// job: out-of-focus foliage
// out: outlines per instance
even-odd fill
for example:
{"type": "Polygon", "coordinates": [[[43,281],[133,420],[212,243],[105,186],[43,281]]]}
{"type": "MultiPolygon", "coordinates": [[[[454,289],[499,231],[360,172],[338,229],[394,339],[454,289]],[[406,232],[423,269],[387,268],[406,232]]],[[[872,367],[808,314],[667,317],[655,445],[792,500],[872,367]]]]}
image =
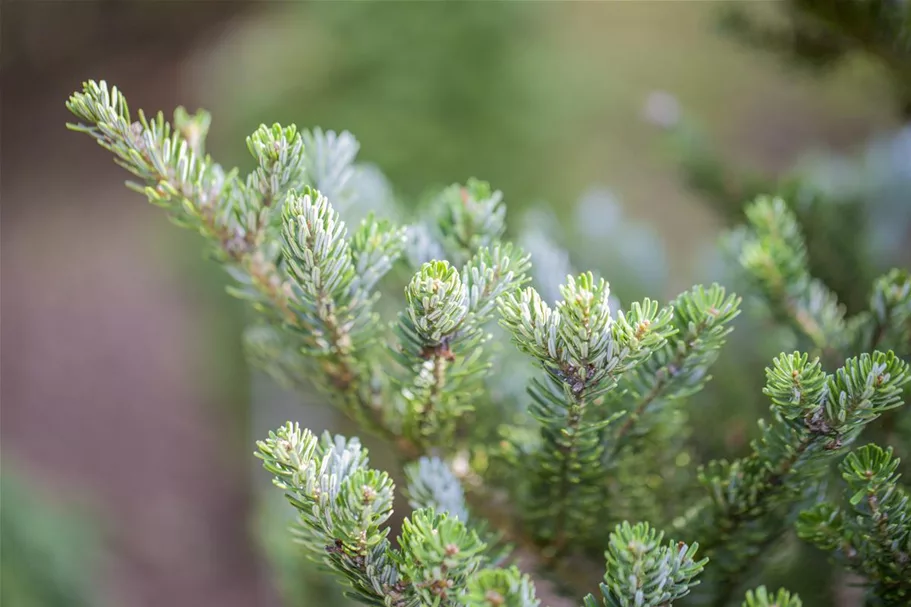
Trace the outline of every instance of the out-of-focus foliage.
{"type": "Polygon", "coordinates": [[[790,63],[821,71],[832,69],[856,55],[865,55],[881,64],[889,73],[894,86],[894,93],[898,108],[907,116],[911,114],[911,5],[903,0],[788,0],[782,4],[786,18],[782,24],[753,18],[742,6],[729,11],[724,22],[727,28],[742,40],[761,50],[777,53],[790,63]]]}
{"type": "Polygon", "coordinates": [[[301,112],[309,116],[308,124],[356,133],[365,150],[364,160],[378,164],[398,190],[414,198],[434,186],[477,175],[500,185],[510,175],[511,195],[520,200],[557,194],[553,185],[542,193],[516,179],[545,143],[557,138],[566,106],[573,102],[534,76],[542,59],[531,42],[546,12],[514,3],[316,3],[288,8],[289,17],[302,31],[273,61],[265,81],[285,89],[279,94],[264,96],[241,92],[231,107],[242,112],[241,123],[267,114],[282,122],[300,122],[301,112]],[[309,70],[310,78],[294,78],[295,70],[309,70]],[[268,80],[280,72],[283,83],[268,80]]]}
{"type": "Polygon", "coordinates": [[[96,605],[100,597],[96,583],[99,563],[99,534],[87,516],[62,508],[60,501],[30,485],[17,474],[11,474],[9,467],[5,467],[0,489],[2,504],[0,511],[0,535],[3,539],[0,554],[0,604],[21,607],[90,607],[96,605]]]}

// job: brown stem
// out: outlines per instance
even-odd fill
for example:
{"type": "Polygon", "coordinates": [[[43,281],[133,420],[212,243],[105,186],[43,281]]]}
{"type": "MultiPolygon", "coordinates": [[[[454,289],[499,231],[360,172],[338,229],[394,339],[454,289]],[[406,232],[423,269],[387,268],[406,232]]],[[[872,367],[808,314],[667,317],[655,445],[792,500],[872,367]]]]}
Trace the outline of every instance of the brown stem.
{"type": "Polygon", "coordinates": [[[435,347],[429,348],[421,354],[431,359],[433,367],[433,379],[427,396],[417,408],[419,433],[422,437],[424,432],[430,429],[430,418],[435,408],[446,381],[446,375],[447,363],[454,358],[448,345],[444,343],[435,347]]]}
{"type": "Polygon", "coordinates": [[[560,484],[558,495],[560,500],[560,507],[554,523],[554,538],[552,542],[553,556],[549,559],[551,563],[565,552],[568,539],[566,528],[567,509],[571,485],[569,478],[571,468],[576,459],[578,430],[581,422],[585,404],[583,398],[574,396],[573,401],[570,406],[567,421],[567,441],[559,443],[558,448],[562,455],[561,459],[560,484]]]}

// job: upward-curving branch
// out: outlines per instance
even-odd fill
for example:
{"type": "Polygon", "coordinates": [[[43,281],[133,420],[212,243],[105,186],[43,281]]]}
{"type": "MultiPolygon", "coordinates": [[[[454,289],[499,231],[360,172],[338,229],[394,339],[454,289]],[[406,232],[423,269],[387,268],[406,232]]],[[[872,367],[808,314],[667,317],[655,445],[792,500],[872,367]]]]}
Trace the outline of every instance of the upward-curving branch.
{"type": "MultiPolygon", "coordinates": [[[[259,443],[257,454],[298,515],[293,531],[306,555],[322,564],[360,603],[388,607],[538,607],[545,593],[552,607],[575,604],[603,578],[599,592],[582,599],[587,607],[667,607],[674,604],[728,605],[760,557],[799,517],[799,535],[828,550],[869,581],[868,595],[891,607],[908,602],[908,493],[899,486],[893,451],[870,445],[850,454],[842,465],[848,499],[804,509],[808,499],[818,499],[829,464],[845,452],[874,419],[903,403],[911,338],[911,281],[897,269],[875,282],[868,310],[849,319],[828,288],[809,274],[800,228],[784,199],[763,197],[749,207],[737,252],[755,289],[812,352],[777,356],[766,373],[771,412],[745,458],[712,461],[699,469],[703,499],[693,500],[698,453],[686,444],[689,406],[695,406],[739,312],[740,299],[718,285],[691,288],[664,307],[650,298],[613,310],[608,283],[589,272],[568,277],[553,305],[526,283],[532,272],[528,255],[504,240],[507,226],[502,194],[480,180],[445,188],[405,227],[369,215],[349,230],[346,213],[379,198],[366,186],[353,135],[277,125],[260,127],[246,140],[256,166],[247,177],[218,165],[204,151],[210,116],[177,109],[173,126],[160,114],[134,120],[120,91],[91,81],[66,104],[80,122],[70,128],[89,134],[138,180],[132,185],[178,224],[197,231],[234,280],[230,291],[250,304],[255,322],[245,338],[248,357],[285,385],[304,392],[315,386],[330,404],[393,445],[408,482],[408,512],[396,541],[389,538],[395,488],[390,474],[370,467],[360,440],[310,432],[290,422],[259,443]],[[495,397],[489,380],[506,373],[491,362],[504,341],[495,319],[536,372],[526,395],[502,381],[495,397]],[[659,526],[671,527],[684,541],[664,542],[659,526]],[[392,306],[379,305],[380,293],[401,295],[392,306]]],[[[745,607],[801,606],[796,594],[759,588],[746,594],[745,607]]]]}

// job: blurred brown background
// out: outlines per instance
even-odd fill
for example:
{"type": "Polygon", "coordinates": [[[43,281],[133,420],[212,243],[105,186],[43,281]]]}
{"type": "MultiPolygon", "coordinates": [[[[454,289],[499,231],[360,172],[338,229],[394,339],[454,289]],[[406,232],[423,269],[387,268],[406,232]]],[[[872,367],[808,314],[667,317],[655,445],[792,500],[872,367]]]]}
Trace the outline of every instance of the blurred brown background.
{"type": "Polygon", "coordinates": [[[243,313],[224,293],[220,270],[202,259],[196,237],[173,229],[160,212],[123,187],[125,173],[85,137],[65,131],[65,100],[86,78],[105,79],[124,90],[134,110],[208,107],[215,117],[209,150],[226,164],[245,162],[242,138],[261,122],[281,121],[351,130],[362,139],[364,157],[377,163],[405,195],[476,174],[502,188],[515,209],[548,200],[567,223],[578,195],[595,182],[615,191],[627,214],[655,229],[671,254],[664,295],[691,283],[701,249],[713,240],[721,223],[683,186],[653,127],[641,119],[643,100],[654,90],[668,90],[704,125],[731,159],[774,173],[790,165],[807,148],[847,149],[894,124],[887,110],[866,101],[886,89],[877,71],[857,64],[822,82],[784,71],[774,61],[747,53],[713,30],[713,3],[556,3],[429,7],[421,3],[345,4],[108,1],[104,2],[3,2],[2,11],[2,423],[3,473],[25,477],[65,510],[85,510],[102,537],[96,577],[104,605],[266,605],[276,598],[251,529],[251,382],[238,348],[243,313]]]}
{"type": "Polygon", "coordinates": [[[242,416],[225,414],[247,399],[219,388],[219,375],[244,369],[213,355],[212,342],[222,339],[236,352],[239,324],[220,339],[218,325],[227,314],[217,281],[200,280],[188,266],[203,266],[195,241],[180,233],[175,243],[165,217],[123,189],[124,174],[104,152],[63,128],[69,117],[63,103],[85,78],[106,78],[128,91],[131,102],[146,108],[196,107],[201,94],[184,76],[188,59],[248,8],[233,3],[7,2],[3,5],[2,144],[2,464],[21,467],[65,502],[80,502],[99,520],[111,549],[100,571],[107,605],[263,605],[261,576],[248,538],[247,451],[239,449],[242,416]]]}

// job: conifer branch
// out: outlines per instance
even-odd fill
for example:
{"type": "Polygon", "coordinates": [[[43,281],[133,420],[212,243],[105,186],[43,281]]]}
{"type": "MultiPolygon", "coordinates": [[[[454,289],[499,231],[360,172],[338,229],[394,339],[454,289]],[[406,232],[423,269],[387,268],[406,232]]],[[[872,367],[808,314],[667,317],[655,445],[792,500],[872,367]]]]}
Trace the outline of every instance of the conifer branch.
{"type": "Polygon", "coordinates": [[[776,318],[791,325],[797,333],[808,339],[813,346],[815,354],[833,362],[840,360],[848,333],[844,318],[845,311],[833,293],[820,281],[811,277],[808,269],[806,248],[796,218],[781,198],[760,197],[745,209],[749,227],[739,230],[740,262],[757,290],[764,296],[776,318]]]}
{"type": "MultiPolygon", "coordinates": [[[[258,165],[246,181],[224,170],[207,156],[201,157],[210,118],[203,112],[192,118],[180,109],[175,115],[179,128],[172,129],[160,113],[151,123],[140,113],[139,121],[133,123],[124,96],[104,83],[90,82],[66,104],[83,123],[69,127],[89,134],[114,154],[118,163],[144,182],[130,186],[146,194],[150,201],[165,208],[177,224],[197,230],[206,238],[237,284],[230,292],[251,302],[267,319],[292,330],[281,337],[271,326],[249,333],[246,351],[282,382],[303,387],[305,372],[345,413],[388,438],[407,461],[419,456],[423,448],[410,437],[400,435],[371,363],[378,323],[372,308],[376,283],[405,249],[405,232],[368,217],[352,237],[325,196],[308,185],[321,186],[341,197],[351,197],[352,160],[358,146],[349,133],[298,133],[295,127],[260,127],[246,142],[258,165]]],[[[489,244],[494,246],[479,253],[465,270],[472,315],[463,333],[476,341],[498,295],[523,283],[527,257],[494,242],[504,229],[501,195],[482,182],[471,181],[466,188],[449,188],[449,204],[437,221],[441,235],[468,258],[468,248],[489,244]]]]}
{"type": "MultiPolygon", "coordinates": [[[[256,247],[262,241],[260,216],[266,212],[263,197],[238,179],[236,171],[226,172],[208,156],[200,156],[210,121],[210,116],[203,111],[192,117],[180,108],[176,113],[181,128],[172,128],[160,111],[150,122],[140,110],[137,121],[133,121],[125,98],[116,87],[109,89],[106,83],[90,81],[69,99],[66,106],[82,123],[67,125],[69,129],[89,134],[100,145],[114,154],[116,163],[138,178],[140,182],[127,182],[130,188],[146,195],[150,202],[167,210],[172,221],[202,234],[219,260],[225,262],[233,277],[241,283],[244,296],[267,307],[286,319],[290,319],[287,288],[274,263],[265,252],[256,247]],[[184,138],[186,132],[193,140],[184,138]]],[[[294,142],[281,138],[278,145],[294,147],[294,142]]]]}
{"type": "Polygon", "coordinates": [[[339,407],[356,419],[367,416],[383,428],[389,427],[371,394],[370,369],[365,363],[370,359],[365,352],[375,341],[378,317],[372,310],[373,296],[365,288],[365,283],[372,286],[402,250],[404,245],[404,232],[391,230],[380,234],[378,226],[371,227],[373,238],[368,240],[363,234],[356,240],[362,250],[353,251],[346,237],[346,227],[324,196],[307,188],[302,197],[292,193],[285,202],[283,213],[283,255],[292,283],[297,304],[295,311],[300,321],[297,325],[307,332],[302,336],[311,356],[319,362],[321,372],[316,381],[323,382],[325,391],[335,398],[339,407]]]}
{"type": "Polygon", "coordinates": [[[474,531],[468,530],[462,522],[457,519],[435,513],[432,509],[415,511],[411,517],[405,519],[399,540],[400,550],[393,555],[403,576],[410,581],[413,595],[421,605],[457,605],[459,596],[469,579],[482,565],[481,555],[486,547],[474,531]]]}
{"type": "Polygon", "coordinates": [[[911,500],[906,489],[898,484],[898,460],[892,457],[892,448],[883,449],[871,443],[848,454],[840,467],[845,484],[841,503],[825,501],[802,513],[797,522],[798,535],[823,549],[829,551],[850,570],[865,577],[869,585],[870,594],[887,607],[896,607],[907,604],[911,597],[911,500]]]}
{"type": "Polygon", "coordinates": [[[772,423],[760,423],[762,434],[752,445],[752,455],[739,460],[713,462],[700,472],[700,479],[709,491],[709,499],[696,517],[702,521],[697,527],[708,557],[716,563],[715,574],[724,580],[721,589],[716,595],[714,605],[725,605],[735,590],[741,577],[764,547],[779,537],[792,519],[795,505],[818,487],[825,467],[856,438],[862,428],[884,412],[901,405],[901,389],[909,380],[908,365],[890,353],[876,353],[848,360],[834,375],[825,375],[818,362],[798,353],[778,357],[767,371],[766,393],[772,401],[772,423]]]}
{"type": "MultiPolygon", "coordinates": [[[[698,544],[689,545],[672,540],[662,545],[663,533],[651,528],[646,522],[633,526],[625,522],[616,528],[610,537],[606,554],[607,572],[600,588],[604,607],[669,607],[677,600],[689,594],[691,588],[699,583],[695,578],[702,570],[709,559],[694,560],[698,544]]],[[[597,607],[599,603],[591,594],[584,601],[584,607],[597,607]]]]}
{"type": "MultiPolygon", "coordinates": [[[[210,119],[203,111],[193,118],[180,109],[175,115],[180,128],[172,129],[160,112],[151,122],[140,112],[138,121],[132,122],[126,100],[117,88],[90,81],[66,105],[83,123],[68,128],[88,134],[115,155],[115,161],[144,182],[130,186],[167,210],[173,222],[201,233],[237,284],[228,291],[249,302],[270,321],[287,324],[296,336],[288,346],[292,351],[302,348],[320,361],[314,379],[348,415],[373,421],[369,427],[393,437],[370,373],[354,350],[369,347],[374,336],[371,332],[372,287],[404,250],[405,232],[388,224],[364,225],[349,244],[345,227],[324,196],[306,187],[301,196],[292,189],[300,186],[307,170],[307,159],[296,127],[261,126],[246,142],[259,165],[244,182],[235,171],[226,172],[208,156],[200,157],[210,119]]],[[[417,447],[397,437],[401,450],[414,456],[417,447]]],[[[294,357],[283,353],[284,361],[294,357]]]]}
{"type": "Polygon", "coordinates": [[[798,596],[784,589],[779,589],[778,593],[770,593],[763,585],[756,589],[748,591],[741,607],[802,607],[802,602],[798,596]]]}
{"type": "Polygon", "coordinates": [[[461,266],[481,248],[490,248],[498,242],[505,232],[505,219],[506,209],[502,202],[503,197],[500,191],[492,189],[489,183],[475,179],[469,179],[464,186],[455,184],[445,189],[436,196],[431,203],[432,215],[432,228],[446,257],[457,266],[461,266]]]}
{"type": "MultiPolygon", "coordinates": [[[[686,410],[678,404],[703,388],[738,311],[739,299],[718,286],[692,288],[665,307],[647,299],[612,315],[608,284],[588,273],[568,278],[552,308],[534,288],[523,288],[529,272],[529,257],[503,240],[506,216],[501,193],[477,179],[447,188],[434,199],[424,222],[402,229],[371,215],[349,233],[338,207],[365,202],[356,141],[349,133],[299,132],[295,126],[260,126],[246,141],[257,167],[245,177],[223,169],[204,153],[210,115],[176,110],[172,127],[162,116],[134,121],[120,92],[90,81],[67,104],[81,122],[69,127],[89,134],[139,180],[133,185],[180,225],[197,230],[234,280],[231,293],[248,301],[259,317],[245,336],[246,355],[283,384],[304,390],[315,384],[339,410],[391,442],[404,465],[412,509],[395,544],[388,539],[394,487],[388,474],[371,468],[358,439],[315,435],[289,423],[258,444],[258,455],[300,516],[296,532],[308,556],[325,564],[361,603],[387,607],[537,607],[532,580],[514,567],[501,568],[515,543],[514,560],[556,578],[567,596],[598,577],[572,558],[605,548],[602,529],[623,518],[671,518],[657,503],[681,497],[683,472],[653,484],[669,468],[664,450],[685,440],[686,410]],[[544,372],[530,383],[529,419],[497,402],[517,400],[508,390],[485,401],[483,387],[491,366],[486,347],[494,313],[520,351],[544,372]],[[380,282],[403,254],[418,262],[395,327],[384,324],[375,310],[380,282]],[[456,452],[464,462],[457,477],[447,463],[456,452]],[[481,445],[506,426],[503,443],[481,445]],[[397,346],[387,347],[387,328],[398,334],[397,346]],[[505,478],[503,464],[516,466],[515,478],[505,478]],[[389,349],[400,364],[387,368],[389,349]]],[[[911,278],[897,269],[876,281],[868,311],[848,319],[832,293],[808,271],[806,250],[795,217],[780,198],[763,197],[747,208],[748,227],[740,231],[740,261],[778,318],[790,325],[817,355],[844,365],[830,376],[810,354],[780,355],[766,373],[772,414],[746,458],[709,463],[698,475],[709,495],[674,522],[677,530],[699,539],[712,562],[698,591],[717,607],[729,603],[755,560],[781,537],[808,498],[816,498],[828,466],[873,419],[901,404],[911,345],[911,278]],[[854,351],[877,350],[846,359],[854,351]]],[[[824,502],[800,516],[800,535],[832,551],[870,581],[871,595],[889,606],[907,603],[911,534],[907,492],[899,486],[893,453],[870,445],[850,455],[842,466],[851,505],[824,502]]],[[[695,560],[696,544],[669,542],[649,524],[623,522],[609,534],[600,600],[588,595],[585,605],[666,607],[692,591],[707,559],[695,560]]],[[[761,588],[746,594],[745,607],[800,606],[798,597],[761,588]]]]}
{"type": "Polygon", "coordinates": [[[679,296],[669,305],[673,310],[673,333],[668,336],[665,346],[642,364],[625,375],[619,389],[611,393],[610,398],[616,401],[612,408],[620,408],[628,401],[632,402],[622,420],[609,435],[606,463],[620,450],[632,431],[644,432],[642,418],[656,403],[667,404],[687,397],[700,390],[710,378],[707,371],[715,361],[727,335],[732,330],[729,324],[739,313],[739,298],[735,295],[726,296],[724,289],[716,284],[707,289],[699,285],[679,296]]]}
{"type": "Polygon", "coordinates": [[[351,595],[369,605],[406,605],[407,581],[402,579],[392,558],[392,551],[384,524],[391,514],[394,485],[388,475],[367,468],[367,454],[357,439],[347,440],[326,434],[319,440],[310,432],[289,423],[259,442],[257,457],[263,460],[265,469],[274,475],[275,485],[285,491],[290,502],[298,510],[300,529],[296,536],[310,558],[324,563],[351,587],[351,595]]]}
{"type": "Polygon", "coordinates": [[[866,352],[878,349],[895,351],[897,356],[906,357],[911,356],[911,274],[905,270],[894,269],[876,280],[870,300],[870,311],[853,320],[858,327],[859,338],[858,343],[866,352]]]}
{"type": "Polygon", "coordinates": [[[443,260],[425,263],[406,289],[407,311],[400,316],[399,331],[402,348],[398,359],[411,375],[404,383],[401,392],[406,405],[403,434],[419,444],[431,438],[444,442],[453,433],[456,420],[470,409],[470,403],[480,392],[483,378],[490,366],[483,357],[482,347],[489,337],[484,331],[485,325],[491,320],[498,297],[521,286],[527,279],[528,257],[508,244],[478,250],[460,272],[443,260]]]}
{"type": "Polygon", "coordinates": [[[255,233],[262,238],[262,227],[258,225],[268,218],[268,210],[286,192],[300,188],[303,184],[304,145],[295,125],[284,127],[275,123],[271,128],[261,125],[246,141],[248,149],[258,163],[257,168],[248,176],[246,185],[248,190],[259,194],[258,204],[254,208],[241,210],[241,215],[245,214],[244,210],[253,213],[254,217],[246,218],[247,223],[256,227],[255,233]]]}
{"type": "Polygon", "coordinates": [[[535,594],[535,588],[528,576],[522,574],[515,566],[507,569],[491,569],[483,570],[469,580],[467,593],[461,600],[461,604],[467,607],[538,607],[540,603],[535,594]]]}
{"type": "Polygon", "coordinates": [[[576,279],[571,276],[561,290],[564,299],[552,310],[531,287],[502,299],[500,305],[502,325],[511,333],[518,348],[533,357],[546,373],[546,382],[535,380],[529,390],[534,402],[530,411],[541,425],[542,446],[536,454],[533,466],[535,505],[530,514],[537,535],[559,554],[598,510],[598,463],[604,453],[599,434],[618,417],[605,415],[603,395],[615,387],[619,378],[661,348],[673,330],[670,326],[672,311],[649,300],[634,304],[628,314],[619,313],[616,320],[611,319],[608,303],[609,289],[605,280],[596,281],[591,274],[583,274],[576,279]]]}
{"type": "MultiPolygon", "coordinates": [[[[494,591],[508,604],[536,606],[534,586],[514,568],[497,570],[485,555],[486,543],[458,517],[426,507],[417,508],[405,521],[395,550],[387,537],[390,528],[384,526],[392,512],[394,484],[387,474],[368,467],[367,453],[358,440],[325,434],[321,439],[289,422],[258,444],[257,456],[299,513],[297,537],[310,558],[324,564],[349,588],[348,596],[368,605],[399,607],[478,605],[478,592],[482,589],[487,600],[494,591]]],[[[422,465],[440,471],[439,464],[428,461],[422,465]]]]}

